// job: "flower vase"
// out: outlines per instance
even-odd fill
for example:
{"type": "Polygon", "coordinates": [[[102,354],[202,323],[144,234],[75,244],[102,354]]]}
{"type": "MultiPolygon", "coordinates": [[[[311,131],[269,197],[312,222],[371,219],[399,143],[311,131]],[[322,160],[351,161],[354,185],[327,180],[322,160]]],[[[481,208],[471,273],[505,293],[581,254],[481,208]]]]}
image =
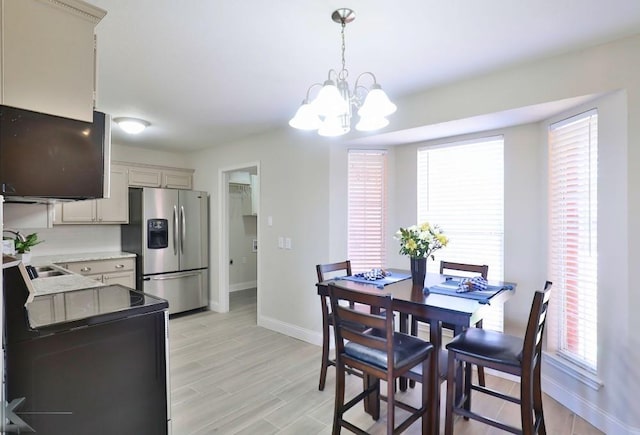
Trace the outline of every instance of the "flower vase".
{"type": "Polygon", "coordinates": [[[424,286],[425,277],[426,273],[426,266],[427,258],[410,258],[411,275],[413,284],[416,285],[424,286]]]}

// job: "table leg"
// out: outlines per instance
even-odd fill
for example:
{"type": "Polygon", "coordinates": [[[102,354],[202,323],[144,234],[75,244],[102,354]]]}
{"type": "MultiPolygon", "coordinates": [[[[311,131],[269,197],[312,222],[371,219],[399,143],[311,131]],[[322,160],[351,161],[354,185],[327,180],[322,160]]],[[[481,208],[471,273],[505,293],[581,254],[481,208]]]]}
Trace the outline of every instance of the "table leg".
{"type": "Polygon", "coordinates": [[[373,419],[377,421],[379,419],[380,411],[380,393],[379,388],[380,384],[379,379],[373,376],[364,373],[363,378],[363,387],[366,389],[375,384],[377,384],[376,390],[370,394],[366,396],[363,401],[364,403],[364,408],[365,412],[371,415],[373,419]]]}
{"type": "Polygon", "coordinates": [[[440,379],[439,375],[440,371],[439,364],[439,354],[442,343],[442,330],[441,323],[436,320],[429,320],[430,332],[430,340],[434,347],[434,352],[432,356],[433,360],[431,367],[430,385],[432,390],[430,395],[431,399],[430,408],[432,419],[431,427],[434,434],[439,434],[440,406],[440,379]]]}
{"type": "MultiPolygon", "coordinates": [[[[399,328],[400,332],[404,333],[408,333],[408,320],[409,316],[405,313],[399,313],[399,328]]],[[[399,381],[399,385],[400,391],[407,391],[408,379],[404,377],[400,377],[399,381]]]]}

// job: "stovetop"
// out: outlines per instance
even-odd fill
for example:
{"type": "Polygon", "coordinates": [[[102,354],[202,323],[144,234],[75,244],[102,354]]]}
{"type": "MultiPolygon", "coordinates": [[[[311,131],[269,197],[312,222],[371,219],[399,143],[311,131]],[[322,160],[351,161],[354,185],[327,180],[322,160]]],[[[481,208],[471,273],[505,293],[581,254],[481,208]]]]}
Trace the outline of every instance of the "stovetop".
{"type": "Polygon", "coordinates": [[[127,317],[138,314],[165,309],[168,307],[168,303],[163,299],[150,295],[119,285],[104,286],[36,296],[26,307],[31,328],[43,331],[47,330],[51,331],[65,329],[72,327],[86,326],[127,317]]]}

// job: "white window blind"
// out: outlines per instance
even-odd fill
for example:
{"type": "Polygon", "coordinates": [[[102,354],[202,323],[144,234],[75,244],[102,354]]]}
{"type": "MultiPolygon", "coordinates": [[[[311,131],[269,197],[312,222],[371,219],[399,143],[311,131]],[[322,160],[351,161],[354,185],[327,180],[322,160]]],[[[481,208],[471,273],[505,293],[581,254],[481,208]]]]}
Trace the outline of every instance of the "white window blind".
{"type": "Polygon", "coordinates": [[[348,256],[352,263],[352,268],[355,273],[386,266],[385,248],[386,226],[386,152],[377,150],[350,150],[348,154],[348,256]]]}
{"type": "Polygon", "coordinates": [[[595,372],[597,368],[597,112],[593,110],[552,125],[549,129],[549,241],[548,268],[553,285],[550,309],[550,332],[549,344],[559,354],[595,372]]]}
{"type": "MultiPolygon", "coordinates": [[[[418,151],[418,223],[426,221],[432,224],[439,224],[449,239],[449,245],[435,253],[435,264],[429,262],[428,269],[438,273],[441,260],[473,264],[487,264],[489,268],[488,279],[493,280],[503,280],[504,214],[504,174],[503,137],[493,137],[453,143],[438,147],[423,148],[418,151]]],[[[503,306],[494,306],[489,316],[482,322],[485,328],[503,331],[503,306]]]]}

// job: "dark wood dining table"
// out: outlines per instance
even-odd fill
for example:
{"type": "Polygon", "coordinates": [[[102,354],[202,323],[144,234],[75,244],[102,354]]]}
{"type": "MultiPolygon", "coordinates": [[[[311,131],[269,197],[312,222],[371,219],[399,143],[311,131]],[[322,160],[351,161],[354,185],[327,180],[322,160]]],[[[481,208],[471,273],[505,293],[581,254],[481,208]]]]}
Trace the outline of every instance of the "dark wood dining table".
{"type": "MultiPolygon", "coordinates": [[[[489,299],[488,303],[481,303],[477,300],[454,296],[425,292],[424,289],[444,282],[449,275],[426,273],[424,285],[414,285],[411,279],[403,280],[388,284],[381,288],[374,283],[363,283],[337,278],[318,283],[317,288],[318,294],[322,296],[328,296],[328,287],[329,283],[343,288],[377,294],[391,294],[393,299],[393,310],[401,314],[400,331],[407,332],[406,316],[411,315],[416,317],[429,324],[430,341],[436,350],[442,348],[442,322],[454,325],[456,335],[471,326],[475,325],[485,317],[490,307],[503,304],[514,294],[516,285],[512,283],[489,281],[489,285],[505,287],[489,299]]],[[[439,359],[436,354],[432,368],[431,379],[437,380],[432,383],[431,399],[431,409],[434,420],[431,426],[435,433],[439,433],[440,405],[439,359]]],[[[407,274],[407,271],[392,269],[388,270],[393,274],[407,274]]],[[[456,393],[457,398],[462,394],[461,388],[456,393]]],[[[455,384],[461,385],[461,381],[455,384]]]]}

